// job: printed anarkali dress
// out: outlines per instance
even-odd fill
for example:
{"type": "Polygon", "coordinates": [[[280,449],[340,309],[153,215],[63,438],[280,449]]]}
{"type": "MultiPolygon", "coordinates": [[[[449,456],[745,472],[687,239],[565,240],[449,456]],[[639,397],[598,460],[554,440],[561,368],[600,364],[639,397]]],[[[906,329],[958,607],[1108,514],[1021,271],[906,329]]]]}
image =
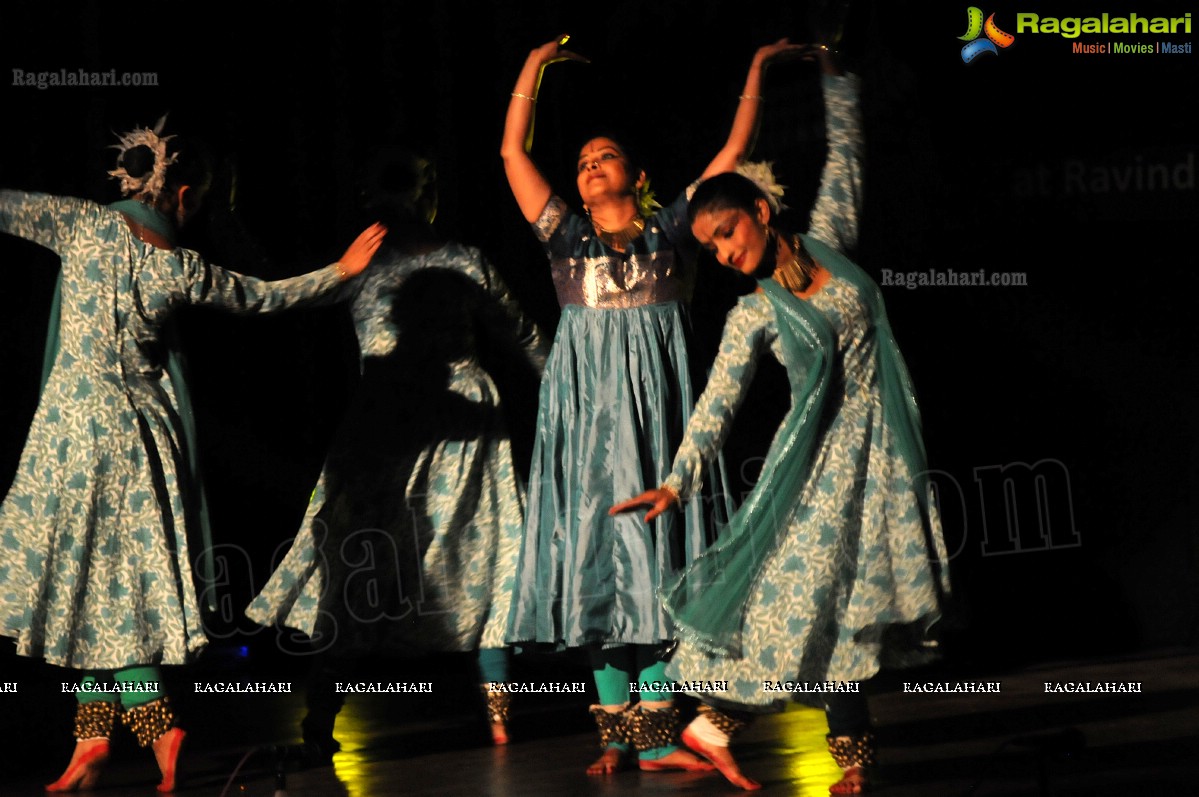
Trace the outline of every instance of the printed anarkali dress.
{"type": "MultiPolygon", "coordinates": [[[[239,313],[272,312],[322,297],[341,283],[335,267],[271,283],[220,269],[188,249],[158,249],[133,236],[122,212],[82,199],[4,191],[0,193],[0,229],[52,249],[62,260],[57,319],[50,336],[51,364],[12,485],[0,509],[0,634],[16,639],[17,653],[78,669],[118,669],[147,663],[182,664],[206,643],[191,567],[199,554],[199,486],[191,480],[185,412],[179,401],[186,387],[168,373],[170,316],[181,305],[204,305],[239,313]]],[[[146,208],[125,203],[150,215],[149,222],[170,231],[170,222],[146,208]]]]}
{"type": "Polygon", "coordinates": [[[493,265],[477,248],[451,242],[428,253],[405,255],[383,249],[355,288],[351,308],[362,357],[362,379],[332,445],[293,547],[245,613],[258,624],[301,630],[321,649],[333,647],[340,653],[458,651],[503,647],[524,518],[524,486],[515,466],[499,389],[480,358],[480,349],[495,348],[522,359],[502,366],[540,373],[545,355],[538,328],[521,312],[493,265]]]}
{"type": "Polygon", "coordinates": [[[681,642],[666,671],[680,681],[721,681],[729,689],[705,696],[741,706],[768,706],[788,697],[763,687],[766,682],[863,681],[888,663],[907,664],[929,661],[932,649],[920,647],[926,631],[938,618],[949,587],[940,521],[929,496],[919,415],[905,365],[893,338],[877,285],[841,253],[855,243],[861,194],[856,78],[825,76],[824,85],[829,153],[804,246],[832,275],[808,300],[798,299],[767,278],[761,291],[742,297],[728,315],[719,351],[666,484],[687,500],[702,482],[702,464],[718,453],[751,383],[758,359],[770,352],[787,368],[792,390],[790,410],[771,444],[762,475],[717,545],[664,590],[663,599],[680,629],[681,642]]]}
{"type": "MultiPolygon", "coordinates": [[[[764,498],[755,511],[776,520],[778,533],[747,545],[773,548],[761,555],[740,609],[740,627],[723,639],[723,649],[713,651],[712,638],[692,635],[684,626],[681,643],[667,670],[681,681],[725,680],[729,691],[711,696],[746,705],[769,705],[781,697],[763,688],[764,682],[866,681],[886,660],[889,628],[910,626],[916,637],[937,619],[948,585],[942,568],[946,560],[937,513],[921,494],[928,487],[903,458],[880,391],[879,336],[871,306],[855,283],[834,276],[807,303],[828,321],[836,341],[826,400],[810,422],[823,429],[797,498],[780,493],[764,498]]],[[[699,465],[718,448],[749,386],[757,360],[768,351],[791,368],[796,360],[780,339],[777,306],[764,292],[742,298],[729,315],[720,351],[668,484],[685,497],[694,492],[699,465]]],[[[666,598],[668,605],[690,593],[704,596],[680,602],[698,615],[707,601],[731,600],[717,569],[689,573],[666,598]]],[[[773,464],[794,441],[780,431],[766,460],[773,464]]],[[[730,535],[742,531],[738,517],[733,518],[730,535]]],[[[802,413],[805,409],[797,399],[791,412],[802,413]]],[[[895,637],[906,644],[912,635],[895,637]]],[[[901,656],[920,652],[900,649],[901,656]]]]}

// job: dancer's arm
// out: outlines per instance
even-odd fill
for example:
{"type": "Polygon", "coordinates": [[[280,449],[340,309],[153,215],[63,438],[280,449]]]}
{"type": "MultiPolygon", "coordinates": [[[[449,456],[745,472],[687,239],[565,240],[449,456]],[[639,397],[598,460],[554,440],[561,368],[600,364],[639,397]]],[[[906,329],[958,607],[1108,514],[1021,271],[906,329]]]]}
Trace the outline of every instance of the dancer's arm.
{"type": "Polygon", "coordinates": [[[480,253],[480,263],[485,281],[484,287],[489,303],[484,313],[484,321],[489,333],[497,336],[502,340],[512,340],[520,347],[527,362],[539,375],[543,372],[548,354],[548,343],[544,334],[534,320],[528,316],[512,294],[501,276],[490,261],[480,253]]]}
{"type": "Polygon", "coordinates": [[[765,326],[750,319],[747,306],[743,301],[734,307],[728,316],[719,350],[709,375],[706,387],[696,404],[688,424],[685,437],[675,456],[672,472],[662,485],[612,507],[609,514],[616,514],[644,506],[652,507],[644,519],[650,521],[676,501],[687,500],[701,489],[704,466],[716,457],[728,436],[734,418],[745,397],[756,370],[758,358],[763,348],[769,345],[765,326]]]}
{"type": "Polygon", "coordinates": [[[860,79],[854,75],[841,73],[826,60],[822,64],[822,84],[825,108],[826,137],[828,152],[817,197],[809,222],[809,234],[844,253],[850,252],[856,247],[858,236],[858,221],[862,207],[862,159],[863,141],[859,92],[860,79]]]}
{"type": "Polygon", "coordinates": [[[47,248],[61,255],[74,234],[79,219],[90,211],[98,211],[100,206],[82,199],[10,190],[0,190],[0,233],[8,233],[47,248]]]}
{"type": "Polygon", "coordinates": [[[543,70],[547,65],[563,60],[586,61],[582,57],[561,48],[567,37],[559,37],[531,51],[516,81],[508,107],[501,146],[501,155],[510,188],[525,219],[531,223],[537,220],[552,195],[552,189],[530,156],[536,103],[543,70]]]}
{"type": "Polygon", "coordinates": [[[705,178],[735,169],[739,164],[748,158],[754,147],[760,123],[763,101],[763,78],[768,65],[782,59],[804,56],[812,51],[811,46],[791,43],[785,38],[758,49],[753,57],[726,142],[701,175],[705,178]]]}
{"type": "Polygon", "coordinates": [[[184,301],[191,304],[214,306],[235,313],[270,313],[301,305],[311,305],[322,299],[334,298],[342,283],[363,271],[378,248],[386,232],[382,225],[376,224],[363,231],[337,262],[326,267],[291,278],[269,281],[223,269],[207,262],[195,252],[183,249],[157,251],[156,257],[175,258],[184,301]]]}

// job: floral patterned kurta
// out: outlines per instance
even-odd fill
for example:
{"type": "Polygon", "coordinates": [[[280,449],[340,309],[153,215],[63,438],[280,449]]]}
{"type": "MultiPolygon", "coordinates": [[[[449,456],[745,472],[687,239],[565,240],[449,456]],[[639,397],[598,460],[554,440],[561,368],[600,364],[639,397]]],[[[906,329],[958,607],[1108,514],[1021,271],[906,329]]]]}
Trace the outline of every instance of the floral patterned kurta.
{"type": "MultiPolygon", "coordinates": [[[[811,422],[822,424],[819,441],[794,508],[778,521],[785,525],[752,584],[740,618],[739,655],[715,655],[684,638],[667,671],[680,681],[728,681],[728,690],[710,696],[742,705],[769,705],[787,696],[764,690],[764,681],[861,681],[877,673],[883,653],[883,632],[887,626],[930,621],[938,615],[940,594],[949,586],[930,562],[946,561],[936,507],[924,508],[920,489],[899,450],[895,431],[884,416],[879,357],[882,334],[871,300],[854,282],[834,276],[806,302],[824,317],[835,340],[825,413],[811,422]]],[[[762,291],[742,297],[728,316],[718,355],[666,484],[686,498],[698,488],[702,464],[719,450],[751,382],[758,359],[769,351],[785,365],[794,366],[780,338],[776,304],[762,291]]],[[[850,79],[825,78],[829,155],[811,222],[809,235],[842,250],[855,243],[860,192],[856,98],[850,79]]],[[[788,442],[776,436],[767,461],[773,461],[788,442]]],[[[786,496],[775,496],[774,503],[786,506],[786,496]]],[[[717,584],[707,596],[711,600],[721,589],[717,584]]]]}
{"type": "MultiPolygon", "coordinates": [[[[713,696],[743,704],[766,705],[781,697],[763,690],[763,681],[859,681],[871,677],[880,668],[884,626],[930,620],[938,616],[941,584],[930,562],[946,560],[935,510],[927,519],[921,509],[918,485],[904,460],[897,455],[893,430],[885,423],[877,370],[877,340],[869,308],[853,284],[834,278],[808,301],[828,319],[836,333],[836,356],[825,431],[793,514],[783,519],[786,528],[757,578],[744,611],[740,657],[711,656],[683,641],[668,670],[680,680],[726,680],[730,691],[713,696]],[[931,535],[936,549],[930,553],[925,535],[931,535]]],[[[785,363],[774,306],[763,293],[743,297],[729,315],[721,350],[667,484],[687,495],[693,490],[699,464],[718,447],[751,381],[757,359],[768,350],[785,363]]]]}
{"type": "Polygon", "coordinates": [[[175,386],[165,374],[165,330],[174,310],[184,304],[207,305],[239,313],[272,312],[328,293],[341,282],[333,266],[287,280],[268,282],[219,269],[188,249],[161,250],[134,237],[120,212],[80,199],[5,191],[0,192],[0,229],[52,249],[62,260],[60,320],[57,352],[43,389],[13,483],[0,509],[0,634],[15,638],[19,655],[43,657],[52,664],[84,669],[116,669],[148,663],[181,664],[206,643],[193,582],[188,507],[196,495],[188,477],[187,449],[175,386]]]}
{"type": "Polygon", "coordinates": [[[255,622],[302,630],[321,648],[332,645],[342,654],[382,649],[459,651],[503,647],[524,516],[524,489],[516,473],[497,386],[480,361],[479,348],[497,344],[510,355],[521,356],[539,373],[545,356],[538,329],[522,315],[497,272],[478,249],[451,242],[425,255],[401,255],[383,250],[362,279],[351,307],[363,361],[363,379],[327,459],[295,543],[247,614],[255,622]]]}

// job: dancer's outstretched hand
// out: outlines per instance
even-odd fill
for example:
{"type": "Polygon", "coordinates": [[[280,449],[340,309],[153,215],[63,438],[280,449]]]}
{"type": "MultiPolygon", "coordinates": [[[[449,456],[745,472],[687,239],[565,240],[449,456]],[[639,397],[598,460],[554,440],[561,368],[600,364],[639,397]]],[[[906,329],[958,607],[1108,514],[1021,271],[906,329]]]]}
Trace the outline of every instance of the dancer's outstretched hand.
{"type": "Polygon", "coordinates": [[[815,57],[820,45],[814,45],[803,43],[793,43],[786,37],[769,44],[762,46],[755,52],[754,61],[764,67],[776,63],[801,58],[806,60],[815,57]]]}
{"type": "Polygon", "coordinates": [[[344,278],[355,276],[364,270],[379,247],[388,229],[380,223],[375,223],[362,232],[354,241],[338,261],[340,265],[344,278]]]}
{"type": "Polygon", "coordinates": [[[671,489],[664,486],[648,490],[637,496],[612,506],[609,510],[609,515],[612,516],[644,506],[651,506],[650,510],[645,516],[644,520],[648,523],[665,511],[673,504],[677,503],[679,499],[678,495],[671,489]]]}

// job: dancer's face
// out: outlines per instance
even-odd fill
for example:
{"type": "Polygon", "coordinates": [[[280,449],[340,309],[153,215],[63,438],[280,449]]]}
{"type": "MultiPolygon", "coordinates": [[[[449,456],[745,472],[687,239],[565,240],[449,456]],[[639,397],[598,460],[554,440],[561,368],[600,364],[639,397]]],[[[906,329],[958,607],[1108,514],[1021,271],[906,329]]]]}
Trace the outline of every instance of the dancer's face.
{"type": "Polygon", "coordinates": [[[580,196],[585,199],[602,194],[613,194],[628,193],[635,190],[639,176],[632,174],[630,162],[624,152],[614,140],[604,137],[589,140],[580,151],[577,164],[577,183],[580,196]]]}
{"type": "Polygon", "coordinates": [[[692,233],[701,246],[713,253],[719,263],[747,275],[754,275],[760,267],[771,239],[768,226],[769,214],[764,199],[755,204],[755,213],[750,213],[743,209],[724,209],[700,211],[692,225],[692,233]]]}

